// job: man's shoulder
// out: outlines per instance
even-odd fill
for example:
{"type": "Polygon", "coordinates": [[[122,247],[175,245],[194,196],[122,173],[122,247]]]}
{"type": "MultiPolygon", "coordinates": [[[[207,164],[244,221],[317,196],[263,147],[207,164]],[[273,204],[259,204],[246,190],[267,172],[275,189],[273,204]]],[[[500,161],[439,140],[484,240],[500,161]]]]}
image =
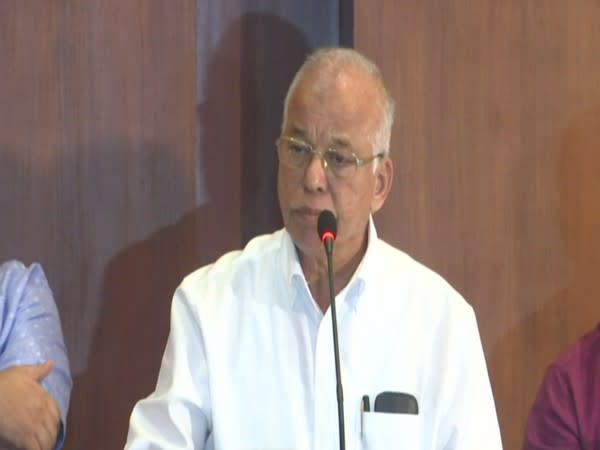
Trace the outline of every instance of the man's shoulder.
{"type": "Polygon", "coordinates": [[[236,279],[242,278],[249,279],[257,276],[257,272],[273,266],[273,258],[276,258],[281,247],[283,236],[283,229],[272,233],[259,236],[251,239],[243,249],[231,251],[222,255],[215,262],[199,268],[185,277],[181,284],[182,289],[197,289],[201,287],[207,288],[211,286],[218,286],[225,287],[229,285],[236,279]]]}
{"type": "Polygon", "coordinates": [[[420,311],[425,312],[429,317],[440,316],[448,318],[453,317],[471,317],[474,313],[473,308],[451,283],[440,274],[405,252],[380,239],[377,243],[377,268],[381,282],[381,286],[384,291],[392,293],[405,303],[411,303],[420,311]]]}
{"type": "Polygon", "coordinates": [[[8,301],[17,302],[27,285],[39,285],[47,288],[47,281],[42,268],[38,263],[33,263],[28,267],[18,260],[11,260],[5,262],[0,265],[0,303],[3,304],[8,301]]]}
{"type": "Polygon", "coordinates": [[[594,329],[579,337],[575,343],[561,353],[553,362],[549,369],[568,374],[572,372],[577,373],[585,373],[585,370],[581,371],[587,366],[594,366],[600,362],[600,323],[594,329]]]}
{"type": "Polygon", "coordinates": [[[10,260],[0,264],[0,285],[4,287],[10,282],[15,279],[22,277],[27,271],[27,269],[23,263],[17,260],[10,260]]]}
{"type": "Polygon", "coordinates": [[[385,274],[388,279],[395,283],[404,282],[407,280],[411,280],[421,286],[429,289],[442,290],[458,294],[450,282],[437,272],[409,254],[380,239],[377,241],[377,254],[379,261],[380,270],[385,274]]]}
{"type": "Polygon", "coordinates": [[[387,242],[379,238],[376,243],[376,250],[380,262],[384,262],[385,269],[391,272],[410,272],[410,273],[438,279],[443,282],[444,280],[439,274],[409,254],[387,242]]]}

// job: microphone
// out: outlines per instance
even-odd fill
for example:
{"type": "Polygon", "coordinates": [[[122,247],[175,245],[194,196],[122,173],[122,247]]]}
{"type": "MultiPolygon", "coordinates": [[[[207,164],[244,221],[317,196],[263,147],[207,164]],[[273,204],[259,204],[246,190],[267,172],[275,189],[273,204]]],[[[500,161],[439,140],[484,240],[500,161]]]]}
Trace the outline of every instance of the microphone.
{"type": "Polygon", "coordinates": [[[317,226],[319,236],[321,240],[325,245],[326,251],[328,255],[332,253],[333,246],[333,242],[335,241],[337,233],[337,221],[334,215],[330,210],[324,210],[319,214],[317,226]]]}
{"type": "Polygon", "coordinates": [[[323,210],[318,217],[317,229],[320,239],[324,244],[327,257],[328,269],[328,275],[330,299],[333,337],[334,356],[335,362],[336,388],[338,412],[339,440],[340,446],[340,450],[345,450],[344,414],[343,409],[343,392],[341,379],[339,350],[336,313],[333,273],[333,265],[332,258],[333,244],[336,238],[337,232],[337,221],[333,213],[328,210],[323,210]]]}

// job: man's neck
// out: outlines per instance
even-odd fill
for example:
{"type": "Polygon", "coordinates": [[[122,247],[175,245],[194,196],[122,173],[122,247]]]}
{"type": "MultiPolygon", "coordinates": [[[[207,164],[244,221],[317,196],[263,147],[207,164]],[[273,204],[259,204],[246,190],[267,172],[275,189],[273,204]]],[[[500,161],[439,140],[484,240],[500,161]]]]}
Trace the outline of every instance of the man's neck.
{"type": "MultiPolygon", "coordinates": [[[[321,254],[317,256],[304,254],[298,249],[297,250],[301,266],[310,291],[312,295],[322,312],[325,313],[330,305],[328,271],[326,254],[324,248],[321,254]]],[[[346,255],[340,247],[339,251],[334,247],[333,253],[334,281],[334,295],[337,295],[348,283],[352,277],[360,263],[366,251],[368,238],[366,232],[364,238],[358,249],[346,255]]]]}

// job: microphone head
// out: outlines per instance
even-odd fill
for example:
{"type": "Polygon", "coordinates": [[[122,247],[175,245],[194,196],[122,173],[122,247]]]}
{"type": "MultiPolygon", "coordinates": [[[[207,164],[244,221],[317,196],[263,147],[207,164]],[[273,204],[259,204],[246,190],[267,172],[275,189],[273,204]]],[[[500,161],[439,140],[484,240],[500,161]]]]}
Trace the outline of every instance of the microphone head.
{"type": "Polygon", "coordinates": [[[325,242],[326,239],[330,239],[333,241],[335,241],[337,233],[337,220],[334,214],[329,210],[323,210],[319,215],[318,219],[317,228],[318,234],[321,241],[325,242]]]}

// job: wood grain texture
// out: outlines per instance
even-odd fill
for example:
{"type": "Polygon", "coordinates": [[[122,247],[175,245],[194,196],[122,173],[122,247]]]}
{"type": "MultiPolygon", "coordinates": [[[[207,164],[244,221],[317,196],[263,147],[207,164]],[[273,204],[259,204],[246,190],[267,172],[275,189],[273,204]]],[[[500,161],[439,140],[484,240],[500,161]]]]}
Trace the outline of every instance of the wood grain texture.
{"type": "MultiPolygon", "coordinates": [[[[44,266],[60,310],[75,383],[71,401],[66,449],[95,449],[122,448],[133,403],[153,389],[168,329],[171,294],[185,273],[197,266],[202,256],[197,249],[201,217],[195,203],[195,1],[104,1],[2,2],[0,8],[0,155],[1,259],[18,258],[28,263],[39,260],[44,266]]],[[[218,239],[213,239],[209,248],[219,248],[218,239]]]]}
{"type": "Polygon", "coordinates": [[[0,3],[0,156],[0,260],[15,258],[43,263],[59,307],[75,380],[70,410],[65,450],[123,448],[133,404],[153,390],[168,332],[171,297],[182,276],[241,245],[256,234],[274,230],[280,223],[275,181],[276,155],[274,141],[279,132],[284,92],[296,68],[311,48],[338,43],[338,1],[221,0],[181,1],[148,0],[30,1],[7,0],[0,3]]]}
{"type": "Polygon", "coordinates": [[[505,448],[514,450],[521,447],[527,415],[547,365],[560,351],[600,321],[600,301],[596,298],[594,273],[600,269],[600,240],[597,231],[600,224],[599,189],[600,149],[600,28],[600,4],[587,0],[535,2],[374,0],[355,0],[355,46],[380,64],[398,105],[392,143],[396,175],[394,188],[383,211],[375,218],[384,237],[444,275],[475,308],[489,366],[505,448]]]}

